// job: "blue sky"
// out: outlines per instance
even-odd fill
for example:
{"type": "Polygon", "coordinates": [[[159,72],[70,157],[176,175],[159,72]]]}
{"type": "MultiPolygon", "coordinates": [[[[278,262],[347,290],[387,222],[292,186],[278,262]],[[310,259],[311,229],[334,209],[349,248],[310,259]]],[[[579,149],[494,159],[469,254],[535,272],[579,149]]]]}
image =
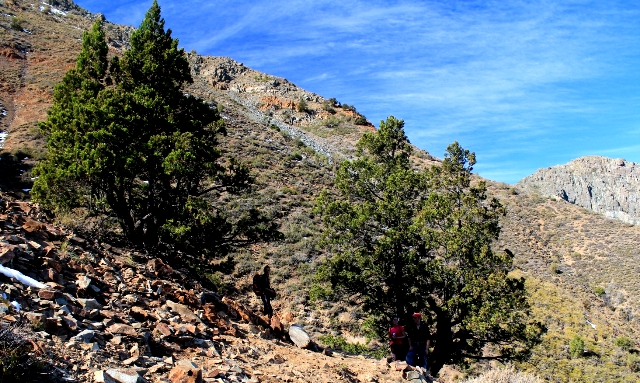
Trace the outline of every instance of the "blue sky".
{"type": "MultiPolygon", "coordinates": [[[[475,169],[482,177],[512,184],[540,168],[564,163],[583,155],[600,155],[640,162],[640,3],[611,1],[297,1],[260,0],[176,1],[159,0],[166,23],[185,49],[207,55],[228,56],[254,69],[287,79],[309,91],[353,105],[376,125],[390,115],[404,119],[407,135],[413,144],[441,158],[448,144],[454,141],[475,152],[478,160],[475,169]]],[[[94,13],[101,12],[112,22],[138,26],[152,1],[124,0],[76,0],[79,5],[94,13]]]]}

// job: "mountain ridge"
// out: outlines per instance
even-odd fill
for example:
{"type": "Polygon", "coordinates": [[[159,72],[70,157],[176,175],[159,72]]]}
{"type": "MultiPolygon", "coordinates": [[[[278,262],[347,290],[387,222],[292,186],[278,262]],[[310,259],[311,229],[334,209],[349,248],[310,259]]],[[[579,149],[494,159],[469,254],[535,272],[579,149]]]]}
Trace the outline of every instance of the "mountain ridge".
{"type": "Polygon", "coordinates": [[[585,156],[573,160],[566,164],[540,169],[517,183],[518,186],[530,192],[538,193],[543,196],[556,198],[591,210],[610,218],[618,219],[624,222],[636,225],[640,224],[640,207],[638,203],[640,199],[640,164],[630,162],[620,158],[614,159],[598,156],[585,156]]]}

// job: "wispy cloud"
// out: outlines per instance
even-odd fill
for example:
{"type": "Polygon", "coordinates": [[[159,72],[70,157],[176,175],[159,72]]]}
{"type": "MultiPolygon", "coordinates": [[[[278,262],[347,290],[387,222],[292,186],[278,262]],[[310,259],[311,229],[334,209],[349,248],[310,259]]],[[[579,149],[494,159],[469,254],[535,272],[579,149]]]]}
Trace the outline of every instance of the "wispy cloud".
{"type": "MultiPolygon", "coordinates": [[[[448,143],[457,140],[479,154],[487,163],[477,165],[502,181],[513,182],[527,175],[530,170],[574,158],[586,152],[610,153],[633,152],[624,140],[640,126],[639,102],[640,64],[640,5],[621,1],[599,2],[594,0],[542,1],[398,1],[391,4],[386,1],[229,1],[190,0],[181,2],[160,2],[168,25],[186,49],[195,49],[204,54],[229,56],[259,70],[286,78],[311,91],[352,104],[375,123],[391,114],[406,120],[406,128],[412,143],[441,156],[448,143]]],[[[142,15],[151,2],[113,0],[107,18],[129,20],[142,15]]],[[[99,7],[99,2],[79,0],[89,8],[99,7]]]]}

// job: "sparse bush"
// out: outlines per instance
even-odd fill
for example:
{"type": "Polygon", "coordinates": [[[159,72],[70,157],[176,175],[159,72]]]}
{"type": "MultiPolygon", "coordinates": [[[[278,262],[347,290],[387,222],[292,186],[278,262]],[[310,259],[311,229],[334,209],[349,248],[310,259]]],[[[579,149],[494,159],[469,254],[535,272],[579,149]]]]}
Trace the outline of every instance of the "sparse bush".
{"type": "Polygon", "coordinates": [[[43,370],[44,363],[35,353],[30,339],[32,334],[24,325],[5,325],[0,330],[0,382],[19,382],[17,381],[29,382],[42,381],[38,379],[40,371],[43,370]]]}
{"type": "Polygon", "coordinates": [[[329,286],[314,283],[311,287],[309,291],[309,299],[312,303],[317,301],[326,300],[330,300],[333,295],[333,292],[329,286]]]}
{"type": "Polygon", "coordinates": [[[361,115],[360,115],[355,119],[354,123],[357,125],[367,125],[368,123],[365,117],[361,115]]]}
{"type": "Polygon", "coordinates": [[[341,106],[343,110],[351,111],[356,112],[356,110],[355,106],[350,105],[346,104],[342,104],[342,106],[341,106]]]}
{"type": "Polygon", "coordinates": [[[619,347],[624,351],[628,351],[632,348],[634,344],[633,340],[628,337],[624,336],[622,336],[615,339],[614,344],[619,347]]]}
{"type": "Polygon", "coordinates": [[[300,98],[299,102],[297,103],[296,110],[301,113],[306,113],[308,108],[307,103],[303,98],[300,98]]]}
{"type": "Polygon", "coordinates": [[[338,127],[340,125],[341,121],[339,118],[332,116],[331,116],[326,119],[322,121],[322,125],[327,128],[334,129],[338,127]]]}
{"type": "Polygon", "coordinates": [[[319,337],[319,341],[323,344],[331,348],[335,349],[340,350],[347,353],[357,355],[368,355],[373,356],[377,358],[381,358],[387,354],[387,350],[384,348],[380,348],[376,350],[372,350],[366,345],[359,343],[350,343],[345,340],[342,336],[327,335],[319,337]]]}
{"type": "Polygon", "coordinates": [[[541,383],[544,381],[539,378],[522,372],[518,372],[513,369],[502,369],[494,368],[477,377],[460,382],[463,383],[485,383],[489,382],[510,383],[541,383]]]}
{"type": "Polygon", "coordinates": [[[580,336],[576,335],[571,339],[569,347],[570,347],[570,353],[573,358],[577,358],[581,356],[584,352],[585,345],[584,341],[580,336]]]}
{"type": "Polygon", "coordinates": [[[335,98],[332,98],[323,102],[322,107],[323,110],[328,112],[335,115],[336,111],[334,108],[334,107],[336,103],[335,98]]]}
{"type": "Polygon", "coordinates": [[[602,296],[606,294],[605,289],[599,286],[594,289],[594,293],[599,296],[602,296]]]}
{"type": "Polygon", "coordinates": [[[14,17],[13,17],[11,21],[10,26],[13,30],[20,31],[24,30],[23,29],[23,24],[25,21],[24,19],[18,16],[14,17]]]}

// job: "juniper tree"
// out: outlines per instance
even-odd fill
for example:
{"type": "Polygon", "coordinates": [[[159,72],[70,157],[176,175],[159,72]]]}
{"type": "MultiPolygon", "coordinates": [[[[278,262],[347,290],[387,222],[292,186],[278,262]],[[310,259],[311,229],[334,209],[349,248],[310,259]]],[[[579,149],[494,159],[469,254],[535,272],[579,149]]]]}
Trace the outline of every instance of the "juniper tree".
{"type": "Polygon", "coordinates": [[[218,191],[235,193],[246,189],[250,182],[247,168],[232,159],[222,159],[217,138],[226,131],[217,110],[193,96],[185,94],[185,86],[193,81],[184,51],[178,48],[178,40],[171,37],[171,30],[165,30],[158,3],[154,1],[140,26],[131,36],[131,48],[118,58],[107,61],[107,48],[101,21],[94,23],[91,32],[84,33],[83,46],[74,69],[70,70],[54,91],[53,105],[46,120],[41,126],[47,137],[48,157],[35,169],[38,176],[34,186],[34,199],[59,210],[76,206],[103,207],[116,216],[125,235],[135,243],[154,249],[161,239],[172,242],[178,247],[203,253],[228,250],[233,244],[274,233],[274,226],[263,219],[255,209],[248,209],[231,221],[222,209],[217,208],[206,195],[218,191]]]}
{"type": "Polygon", "coordinates": [[[430,363],[435,373],[446,363],[462,363],[475,358],[481,358],[484,345],[493,345],[496,359],[522,358],[539,339],[541,329],[539,324],[530,322],[528,316],[529,307],[523,280],[510,277],[508,273],[512,265],[512,257],[506,253],[492,251],[491,245],[500,235],[499,218],[505,210],[496,199],[487,199],[485,182],[472,182],[472,170],[476,156],[456,143],[449,146],[443,163],[418,171],[410,161],[412,149],[405,135],[403,121],[389,117],[376,132],[366,133],[357,145],[358,158],[341,164],[335,178],[338,196],[323,192],[316,203],[316,212],[322,215],[326,227],[325,240],[331,254],[320,269],[319,277],[329,282],[336,292],[360,295],[364,309],[375,322],[380,337],[384,336],[387,319],[395,315],[405,317],[414,310],[426,314],[434,331],[434,351],[430,363]]]}

